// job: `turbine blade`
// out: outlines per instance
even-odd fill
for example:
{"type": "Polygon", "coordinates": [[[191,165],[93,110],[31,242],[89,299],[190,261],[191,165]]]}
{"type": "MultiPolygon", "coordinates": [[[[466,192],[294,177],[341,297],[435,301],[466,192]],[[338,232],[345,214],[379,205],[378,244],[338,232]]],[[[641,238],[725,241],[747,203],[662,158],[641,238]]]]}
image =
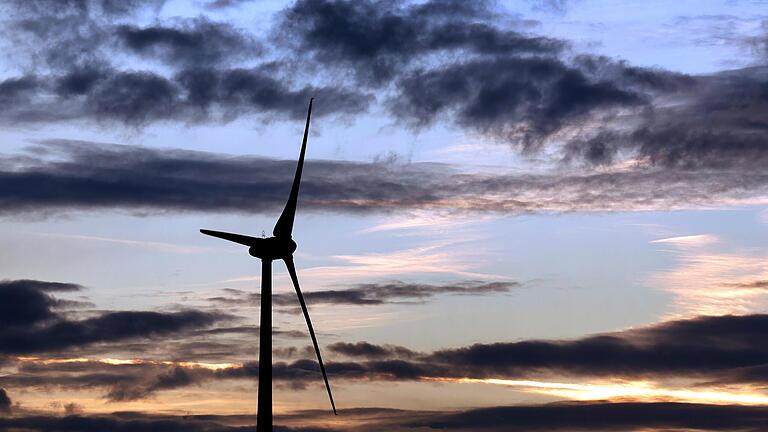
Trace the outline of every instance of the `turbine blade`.
{"type": "Polygon", "coordinates": [[[307,325],[314,347],[323,377],[334,415],[337,415],[336,408],[327,376],[324,364],[322,360],[320,350],[305,301],[300,288],[292,256],[288,258],[283,258],[291,278],[297,294],[307,325]]]}
{"type": "Polygon", "coordinates": [[[286,205],[273,230],[273,235],[277,237],[284,237],[291,238],[292,232],[296,210],[298,196],[305,155],[307,141],[311,115],[313,98],[311,98],[309,104],[306,122],[300,154],[291,191],[286,205]]]}
{"type": "Polygon", "coordinates": [[[247,246],[253,246],[254,242],[258,240],[257,238],[249,236],[237,234],[211,230],[203,229],[199,231],[203,234],[219,238],[247,246]]]}

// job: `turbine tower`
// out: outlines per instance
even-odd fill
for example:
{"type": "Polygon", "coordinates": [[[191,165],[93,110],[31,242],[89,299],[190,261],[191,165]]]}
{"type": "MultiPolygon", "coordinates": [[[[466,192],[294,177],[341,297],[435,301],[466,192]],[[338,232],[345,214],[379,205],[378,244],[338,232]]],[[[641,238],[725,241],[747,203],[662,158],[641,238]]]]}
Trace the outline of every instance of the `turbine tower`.
{"type": "Polygon", "coordinates": [[[252,256],[262,260],[260,323],[259,369],[259,377],[257,411],[257,432],[272,432],[272,315],[271,305],[272,283],[272,261],[280,259],[284,261],[297,294],[298,300],[304,315],[334,414],[337,414],[329,383],[317,340],[306,304],[300,288],[293,260],[293,253],[298,246],[292,238],[292,233],[305,154],[311,115],[313,99],[310,99],[303,139],[299,158],[291,191],[284,209],[273,230],[273,237],[261,238],[224,232],[201,229],[200,233],[233,242],[249,247],[248,253],[252,256]]]}

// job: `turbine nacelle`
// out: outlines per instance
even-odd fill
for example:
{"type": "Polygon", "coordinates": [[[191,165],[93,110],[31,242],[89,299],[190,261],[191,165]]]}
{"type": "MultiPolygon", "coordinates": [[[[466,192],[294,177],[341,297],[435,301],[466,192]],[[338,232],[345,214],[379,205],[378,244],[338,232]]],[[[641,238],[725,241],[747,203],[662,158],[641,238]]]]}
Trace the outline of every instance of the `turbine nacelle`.
{"type": "Polygon", "coordinates": [[[268,238],[256,238],[247,252],[252,256],[264,260],[273,260],[284,259],[292,257],[293,252],[297,249],[297,245],[295,241],[289,238],[270,237],[268,238]]]}

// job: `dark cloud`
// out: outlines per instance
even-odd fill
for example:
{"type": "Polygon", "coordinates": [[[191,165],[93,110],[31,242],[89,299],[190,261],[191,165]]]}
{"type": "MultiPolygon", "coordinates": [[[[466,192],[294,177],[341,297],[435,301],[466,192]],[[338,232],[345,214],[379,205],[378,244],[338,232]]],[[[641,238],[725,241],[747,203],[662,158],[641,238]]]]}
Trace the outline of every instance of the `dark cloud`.
{"type": "Polygon", "coordinates": [[[712,169],[723,170],[742,169],[747,170],[763,166],[768,160],[768,147],[765,140],[768,123],[765,119],[768,112],[768,70],[765,66],[726,72],[707,77],[695,77],[695,86],[680,95],[678,103],[671,106],[658,106],[639,115],[630,122],[631,128],[603,125],[595,133],[572,140],[565,147],[565,160],[574,157],[595,165],[608,164],[634,158],[645,164],[669,170],[697,170],[712,169]]]}
{"type": "MultiPolygon", "coordinates": [[[[695,77],[658,68],[644,68],[603,56],[572,53],[568,42],[525,32],[532,27],[493,3],[435,0],[414,3],[396,0],[300,0],[280,12],[269,41],[276,55],[268,59],[257,58],[262,50],[254,35],[223,22],[214,22],[202,17],[141,26],[115,18],[162,6],[160,2],[134,0],[130,2],[68,0],[55,9],[48,0],[10,3],[13,13],[9,34],[23,67],[18,70],[36,72],[7,77],[0,85],[0,102],[5,102],[0,121],[12,125],[75,121],[141,126],[156,122],[225,122],[244,116],[301,118],[307,98],[318,97],[318,115],[334,113],[352,116],[366,111],[377,93],[394,120],[417,129],[445,121],[529,153],[545,149],[557,161],[589,167],[626,163],[640,173],[648,167],[671,171],[705,170],[708,176],[720,174],[714,171],[762,167],[768,160],[765,143],[768,72],[764,66],[695,77]],[[115,52],[160,60],[170,67],[128,70],[117,67],[115,52]],[[289,59],[302,58],[301,72],[289,59]]],[[[562,9],[567,2],[547,1],[533,3],[549,9],[562,9]]],[[[208,7],[223,8],[239,2],[207,2],[208,7]]],[[[737,187],[742,190],[752,186],[746,182],[737,187]]]]}
{"type": "MultiPolygon", "coordinates": [[[[408,301],[422,301],[428,298],[443,294],[466,295],[483,295],[507,292],[511,289],[520,286],[515,282],[490,282],[466,281],[449,284],[439,285],[408,283],[396,281],[389,283],[378,283],[360,284],[344,290],[322,290],[305,293],[305,298],[312,303],[323,303],[369,305],[408,301]]],[[[289,304],[287,297],[284,304],[289,304]]]]}
{"type": "MultiPolygon", "coordinates": [[[[290,432],[378,431],[382,430],[401,431],[433,429],[444,429],[464,431],[549,431],[568,432],[585,430],[600,431],[690,430],[734,432],[759,432],[768,420],[768,409],[757,406],[688,404],[684,403],[566,403],[543,405],[493,407],[454,412],[431,412],[368,408],[346,409],[344,414],[351,424],[333,429],[310,425],[327,423],[327,412],[305,411],[278,415],[275,431],[290,432]]],[[[253,416],[231,416],[201,415],[197,416],[151,415],[139,413],[116,413],[111,415],[89,416],[76,415],[64,417],[44,416],[22,416],[0,419],[0,427],[30,431],[83,432],[97,430],[111,430],[119,432],[179,431],[202,432],[242,432],[256,430],[251,426],[240,426],[254,423],[253,416]]]]}
{"type": "Polygon", "coordinates": [[[521,34],[517,32],[499,29],[482,21],[494,14],[490,2],[431,1],[413,5],[398,1],[365,1],[326,0],[320,1],[298,1],[282,13],[282,20],[279,26],[280,39],[298,52],[311,53],[316,63],[337,67],[348,67],[362,83],[377,85],[383,84],[395,77],[420,56],[446,50],[461,50],[486,54],[510,54],[555,53],[563,49],[565,44],[558,40],[521,34]]]}
{"type": "MultiPolygon", "coordinates": [[[[0,419],[0,427],[4,430],[22,430],[32,432],[85,432],[102,431],[131,432],[252,432],[256,430],[255,426],[249,426],[255,424],[255,416],[179,415],[154,415],[132,412],[125,412],[102,415],[85,416],[78,414],[63,417],[46,415],[32,415],[4,418],[0,419]]],[[[277,423],[274,427],[274,432],[333,432],[338,430],[323,427],[305,426],[288,426],[277,423]]],[[[275,416],[280,422],[282,416],[275,416]]]]}
{"type": "Polygon", "coordinates": [[[567,341],[526,341],[514,343],[477,344],[470,347],[433,352],[428,358],[437,364],[452,365],[468,365],[468,372],[481,377],[516,376],[534,371],[599,376],[713,376],[740,368],[758,366],[768,363],[768,354],[759,341],[764,339],[768,333],[768,315],[748,315],[744,316],[703,317],[687,320],[673,321],[649,327],[567,341]]]}
{"type": "Polygon", "coordinates": [[[25,289],[46,292],[74,292],[84,289],[83,285],[72,283],[53,282],[25,279],[19,280],[4,280],[0,281],[0,290],[13,288],[20,289],[25,289]]]}
{"type": "MultiPolygon", "coordinates": [[[[397,281],[386,283],[379,283],[359,284],[346,289],[338,290],[319,290],[303,293],[306,300],[312,304],[378,305],[392,303],[422,302],[427,299],[441,294],[466,295],[485,295],[509,292],[511,288],[520,287],[518,282],[498,282],[464,281],[440,285],[409,283],[397,281]]],[[[216,297],[208,299],[215,302],[235,304],[241,303],[245,300],[258,304],[260,298],[259,294],[251,294],[243,293],[232,297],[216,297]]],[[[294,306],[297,301],[294,293],[273,294],[273,304],[280,306],[294,306]]]]}
{"type": "Polygon", "coordinates": [[[651,430],[753,431],[758,432],[768,420],[768,411],[763,407],[726,406],[668,403],[595,403],[593,404],[558,404],[526,407],[522,406],[510,407],[486,408],[439,416],[413,425],[435,429],[509,431],[571,431],[578,430],[605,431],[628,430],[632,431],[651,430]]]}
{"type": "Polygon", "coordinates": [[[57,305],[57,300],[46,293],[52,291],[71,291],[80,289],[80,285],[30,280],[2,280],[0,284],[0,327],[6,329],[21,326],[27,326],[37,324],[56,317],[55,313],[50,310],[57,305]]]}
{"type": "Polygon", "coordinates": [[[158,391],[171,389],[188,386],[194,382],[193,374],[182,367],[175,367],[169,371],[155,376],[150,381],[142,386],[137,385],[136,382],[125,382],[121,385],[113,387],[106,397],[111,401],[128,401],[142,399],[158,391]]]}
{"type": "Polygon", "coordinates": [[[350,357],[358,357],[378,359],[391,357],[406,358],[413,358],[420,354],[405,347],[390,345],[377,345],[366,342],[349,343],[343,342],[338,342],[327,347],[333,352],[350,357]]]}
{"type": "MultiPolygon", "coordinates": [[[[393,87],[386,101],[393,117],[415,128],[422,128],[440,120],[448,120],[464,128],[478,131],[527,150],[536,150],[549,138],[603,116],[630,110],[634,112],[651,109],[658,95],[672,95],[693,87],[697,80],[686,75],[654,68],[637,67],[602,56],[583,55],[569,56],[566,41],[509,30],[512,17],[489,2],[432,1],[416,4],[393,1],[300,1],[284,11],[278,30],[282,40],[294,51],[310,54],[321,70],[347,69],[365,86],[393,87]]],[[[544,2],[551,5],[563,5],[557,2],[544,2]]]]}
{"type": "Polygon", "coordinates": [[[768,280],[755,280],[755,281],[736,283],[731,283],[727,285],[729,286],[743,288],[764,289],[768,289],[768,280]]]}
{"type": "Polygon", "coordinates": [[[264,68],[220,70],[198,68],[183,70],[176,77],[177,82],[183,87],[185,96],[184,102],[195,114],[206,113],[202,118],[208,118],[208,114],[219,114],[218,119],[228,120],[250,113],[280,113],[289,115],[292,119],[300,119],[306,116],[306,104],[310,97],[314,97],[323,103],[317,103],[317,114],[321,116],[331,114],[356,114],[365,111],[373,96],[338,87],[319,87],[308,85],[295,89],[288,88],[284,79],[277,78],[274,71],[268,66],[264,68]]]}
{"type": "MultiPolygon", "coordinates": [[[[765,385],[768,381],[768,353],[763,342],[768,334],[768,315],[710,317],[673,321],[651,326],[569,340],[534,340],[480,344],[425,353],[398,346],[341,342],[329,346],[329,352],[337,355],[327,359],[326,367],[331,380],[352,381],[412,381],[467,378],[524,379],[587,379],[602,378],[663,381],[671,379],[684,380],[690,385],[729,385],[738,384],[765,385]],[[338,356],[348,357],[350,361],[339,360],[338,356]]],[[[74,363],[25,363],[19,365],[19,374],[1,377],[0,384],[7,388],[38,387],[103,388],[108,400],[141,400],[164,390],[187,387],[220,380],[254,380],[258,375],[258,363],[248,362],[218,370],[212,370],[188,364],[168,364],[153,362],[124,365],[115,365],[93,361],[74,363]]],[[[293,389],[301,389],[321,383],[318,363],[313,360],[301,358],[290,362],[278,361],[273,364],[275,382],[293,389]]],[[[241,348],[230,353],[228,359],[238,355],[241,348]]],[[[301,354],[310,357],[312,353],[305,350],[301,354]]],[[[300,352],[287,353],[292,357],[300,352]]]]}
{"type": "Polygon", "coordinates": [[[6,414],[11,412],[12,402],[5,389],[0,388],[0,414],[6,414]]]}
{"type": "MultiPolygon", "coordinates": [[[[357,114],[365,111],[372,98],[362,89],[343,88],[337,84],[292,82],[285,73],[286,67],[281,61],[254,63],[263,48],[254,35],[225,22],[215,22],[203,17],[156,22],[152,25],[142,26],[116,19],[114,14],[89,13],[91,9],[114,10],[123,3],[81,1],[68,6],[79,13],[49,13],[48,9],[59,11],[54,7],[20,2],[6,32],[17,54],[14,58],[21,73],[0,82],[0,102],[6,102],[0,113],[0,123],[15,126],[75,121],[107,125],[116,123],[136,127],[158,122],[227,122],[243,116],[260,116],[264,121],[274,116],[297,118],[303,117],[308,99],[314,97],[325,102],[318,105],[317,114],[357,114]],[[165,65],[156,65],[151,62],[128,68],[119,65],[126,54],[137,55],[143,59],[158,60],[165,65]]],[[[124,3],[126,10],[146,9],[146,0],[124,3]]]]}
{"type": "Polygon", "coordinates": [[[131,124],[144,124],[151,121],[168,119],[177,114],[178,106],[179,90],[173,83],[162,77],[151,73],[143,72],[121,72],[96,82],[98,84],[92,87],[90,92],[86,93],[84,105],[79,111],[86,115],[105,120],[114,119],[131,124]]]}
{"type": "MultiPolygon", "coordinates": [[[[403,347],[366,343],[337,343],[329,347],[332,353],[368,360],[355,362],[331,361],[326,365],[330,376],[335,379],[398,380],[416,380],[436,378],[484,378],[521,379],[550,378],[554,376],[605,377],[635,379],[687,378],[695,382],[742,383],[765,384],[768,377],[768,352],[762,342],[768,334],[768,315],[748,315],[742,316],[701,317],[695,319],[672,321],[652,326],[570,340],[536,340],[472,345],[467,347],[441,350],[430,353],[419,353],[403,347]]],[[[313,372],[319,368],[314,361],[302,360],[281,365],[281,380],[315,379],[313,372]]],[[[230,376],[244,373],[246,369],[236,368],[223,373],[230,376]]]]}
{"type": "MultiPolygon", "coordinates": [[[[164,365],[151,363],[114,365],[92,361],[53,363],[24,362],[17,364],[17,373],[4,376],[0,378],[2,385],[13,388],[38,389],[45,389],[56,388],[69,390],[78,389],[106,389],[104,396],[107,400],[117,401],[131,400],[149,396],[152,392],[167,388],[172,388],[173,376],[173,367],[164,365]]],[[[195,370],[191,369],[187,374],[194,374],[195,370]]]]}
{"type": "Polygon", "coordinates": [[[78,415],[82,414],[84,410],[83,406],[74,402],[70,402],[72,403],[68,403],[63,406],[64,410],[64,416],[78,415]]]}
{"type": "Polygon", "coordinates": [[[531,3],[534,9],[546,11],[561,14],[565,12],[568,8],[570,3],[573,3],[574,0],[529,0],[529,3],[531,3]]]}
{"type": "Polygon", "coordinates": [[[226,122],[245,115],[266,115],[283,114],[295,119],[305,116],[306,103],[311,96],[324,101],[317,115],[358,113],[366,110],[370,96],[341,88],[305,86],[294,89],[264,68],[219,70],[199,68],[182,70],[173,79],[148,71],[117,71],[109,68],[87,65],[73,68],[62,74],[40,78],[32,76],[6,79],[0,83],[0,98],[10,103],[0,114],[0,121],[16,125],[28,123],[41,123],[77,120],[90,120],[102,123],[119,122],[129,125],[140,126],[159,121],[212,122],[226,122]]]}
{"type": "Polygon", "coordinates": [[[228,317],[221,314],[196,311],[186,311],[170,313],[129,311],[119,312],[105,312],[100,315],[80,320],[70,320],[54,311],[55,307],[68,307],[72,305],[54,298],[46,292],[66,292],[80,289],[80,285],[29,280],[0,281],[0,354],[23,354],[56,351],[99,342],[104,343],[115,342],[135,338],[150,338],[209,326],[228,317]]]}
{"type": "Polygon", "coordinates": [[[205,6],[207,9],[214,10],[224,9],[237,6],[253,1],[254,0],[210,0],[205,6]]]}
{"type": "Polygon", "coordinates": [[[157,10],[165,3],[165,0],[9,0],[5,4],[17,12],[26,13],[36,16],[76,14],[81,15],[105,15],[114,17],[132,14],[147,8],[157,10]]]}
{"type": "Polygon", "coordinates": [[[33,76],[26,76],[26,77],[7,79],[1,82],[0,83],[0,100],[4,105],[8,104],[23,103],[29,100],[30,97],[38,87],[37,79],[33,76]]]}
{"type": "Polygon", "coordinates": [[[117,27],[116,34],[124,46],[131,51],[151,59],[159,59],[170,64],[185,66],[221,65],[234,61],[252,59],[263,50],[252,36],[225,23],[214,22],[202,17],[190,20],[183,21],[176,26],[167,26],[159,25],[144,27],[124,24],[117,27]]]}
{"type": "Polygon", "coordinates": [[[107,312],[96,317],[75,321],[66,320],[59,317],[49,324],[39,326],[6,328],[0,329],[0,352],[7,354],[24,354],[56,351],[99,342],[107,343],[136,338],[149,338],[167,335],[186,330],[209,326],[222,319],[220,314],[192,311],[169,313],[124,311],[126,312],[107,312]]]}
{"type": "MultiPolygon", "coordinates": [[[[146,11],[155,13],[161,9],[166,0],[13,0],[3,3],[8,18],[3,29],[8,51],[13,52],[12,61],[22,71],[33,70],[37,71],[48,70],[61,73],[76,68],[97,64],[101,66],[107,66],[118,56],[118,51],[114,49],[114,22],[129,19],[146,11]]],[[[48,81],[54,77],[45,77],[48,81]]]]}
{"type": "Polygon", "coordinates": [[[119,432],[148,432],[153,431],[176,432],[230,432],[247,430],[242,428],[226,426],[210,422],[200,421],[187,421],[181,418],[173,419],[122,419],[118,417],[83,417],[79,416],[53,417],[41,416],[37,417],[24,417],[4,419],[0,420],[0,426],[14,430],[57,432],[81,432],[103,430],[107,430],[119,432]]]}
{"type": "MultiPolygon", "coordinates": [[[[536,175],[493,173],[463,174],[448,165],[432,164],[364,163],[309,159],[303,180],[301,204],[305,210],[360,212],[412,209],[461,209],[465,211],[495,211],[507,213],[691,208],[716,203],[720,200],[748,200],[764,195],[768,186],[768,174],[762,171],[706,170],[674,171],[655,169],[608,172],[558,172],[536,175]]],[[[89,142],[51,141],[42,144],[23,157],[12,155],[0,160],[0,214],[49,213],[73,210],[124,209],[146,212],[192,211],[217,212],[273,212],[283,208],[295,162],[177,150],[165,150],[125,146],[107,146],[89,142]]]]}
{"type": "MultiPolygon", "coordinates": [[[[603,56],[568,54],[566,42],[502,29],[499,23],[510,16],[485,2],[465,4],[448,1],[435,1],[416,5],[393,1],[299,1],[283,12],[280,31],[286,34],[291,49],[311,54],[321,69],[346,68],[365,86],[384,85],[391,89],[385,101],[393,117],[417,129],[439,122],[450,122],[530,152],[565,141],[561,159],[568,162],[579,161],[592,165],[606,165],[635,158],[649,165],[671,170],[688,169],[725,169],[763,166],[768,158],[766,143],[766,74],[763,66],[706,76],[692,76],[656,68],[642,68],[603,56]]],[[[539,6],[561,10],[566,2],[538,2],[539,6]]]]}
{"type": "Polygon", "coordinates": [[[505,141],[522,141],[526,149],[538,144],[540,138],[560,130],[567,122],[576,120],[595,110],[640,105],[645,101],[642,95],[618,87],[615,83],[607,81],[592,81],[580,71],[566,65],[558,59],[537,57],[523,58],[506,58],[482,59],[470,62],[453,64],[437,69],[418,70],[401,78],[398,83],[399,96],[391,102],[393,114],[407,123],[418,126],[430,124],[442,114],[450,114],[458,124],[498,136],[505,137],[505,141]]]}

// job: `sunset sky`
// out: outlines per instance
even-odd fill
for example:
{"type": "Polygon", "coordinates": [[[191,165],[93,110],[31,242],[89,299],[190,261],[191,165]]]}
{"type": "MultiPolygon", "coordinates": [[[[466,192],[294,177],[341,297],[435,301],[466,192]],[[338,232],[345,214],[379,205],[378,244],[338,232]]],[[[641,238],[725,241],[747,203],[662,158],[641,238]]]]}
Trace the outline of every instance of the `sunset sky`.
{"type": "Polygon", "coordinates": [[[200,227],[259,236],[271,232],[289,192],[310,96],[315,105],[295,229],[297,269],[324,356],[339,415],[333,417],[299,306],[283,263],[274,262],[274,430],[291,431],[764,431],[768,418],[768,0],[417,0],[3,0],[0,69],[0,431],[164,431],[227,432],[255,430],[260,264],[244,248],[199,234],[200,227]]]}

